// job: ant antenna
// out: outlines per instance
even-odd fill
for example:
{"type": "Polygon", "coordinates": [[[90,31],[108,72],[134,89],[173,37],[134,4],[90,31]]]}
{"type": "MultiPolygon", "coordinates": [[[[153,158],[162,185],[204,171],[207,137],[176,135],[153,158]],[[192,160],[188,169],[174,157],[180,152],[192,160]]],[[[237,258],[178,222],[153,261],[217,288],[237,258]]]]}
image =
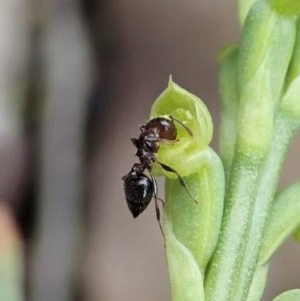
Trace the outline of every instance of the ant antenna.
{"type": "Polygon", "coordinates": [[[193,137],[193,133],[192,132],[183,122],[171,115],[169,115],[169,118],[173,121],[175,121],[183,127],[191,137],[193,137]]]}

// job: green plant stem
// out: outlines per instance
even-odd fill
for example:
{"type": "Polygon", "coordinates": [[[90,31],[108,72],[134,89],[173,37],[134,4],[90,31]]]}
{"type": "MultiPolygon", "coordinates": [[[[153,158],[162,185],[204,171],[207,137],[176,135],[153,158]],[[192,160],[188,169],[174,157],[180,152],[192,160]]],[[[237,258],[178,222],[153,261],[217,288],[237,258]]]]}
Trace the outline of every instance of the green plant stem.
{"type": "Polygon", "coordinates": [[[226,204],[219,242],[210,267],[205,285],[206,299],[210,301],[214,301],[233,300],[233,294],[239,282],[240,272],[241,265],[246,247],[249,227],[253,210],[253,205],[257,182],[258,172],[261,168],[263,161],[262,157],[249,156],[242,152],[238,152],[234,159],[230,182],[230,186],[226,198],[226,204]]]}
{"type": "MultiPolygon", "coordinates": [[[[249,221],[245,231],[245,237],[241,237],[240,248],[235,250],[233,256],[229,256],[231,260],[226,260],[227,265],[236,255],[234,269],[229,276],[233,284],[231,286],[229,281],[224,278],[227,285],[227,289],[224,293],[228,293],[228,299],[224,300],[246,300],[254,272],[256,268],[257,260],[262,240],[266,220],[269,214],[276,188],[281,168],[289,145],[300,125],[300,105],[299,101],[300,93],[300,77],[296,77],[287,90],[281,102],[280,108],[275,121],[274,130],[270,150],[261,166],[261,173],[258,178],[256,191],[254,188],[253,195],[255,199],[253,213],[250,206],[241,205],[241,211],[247,209],[251,213],[249,221]],[[245,255],[243,256],[244,249],[245,247],[245,255]],[[245,239],[247,234],[248,240],[245,239]]],[[[215,289],[214,294],[219,291],[219,295],[215,295],[211,300],[222,300],[220,297],[224,288],[221,283],[219,290],[215,289]]],[[[224,256],[224,251],[222,248],[219,256],[224,256]]],[[[216,278],[217,283],[221,280],[216,278]]],[[[247,190],[243,193],[249,193],[247,190]]],[[[228,242],[235,243],[234,241],[228,242]]]]}
{"type": "MultiPolygon", "coordinates": [[[[276,188],[279,176],[286,153],[289,145],[300,125],[300,114],[298,98],[300,95],[300,83],[299,78],[296,78],[283,98],[281,106],[276,118],[271,146],[266,161],[262,162],[261,167],[255,166],[261,169],[261,174],[258,179],[253,185],[257,185],[257,188],[250,191],[243,191],[249,198],[249,193],[253,193],[252,197],[255,199],[253,213],[251,209],[252,200],[246,199],[249,203],[239,203],[234,205],[241,206],[240,213],[244,213],[243,210],[249,210],[249,220],[245,219],[247,224],[244,235],[248,235],[248,240],[243,237],[237,249],[228,251],[232,254],[236,254],[236,271],[232,271],[231,280],[235,285],[235,288],[226,277],[222,278],[227,285],[228,293],[228,299],[224,300],[246,300],[254,272],[256,268],[257,259],[261,243],[267,216],[268,216],[276,188]],[[245,255],[242,254],[245,249],[245,255]]],[[[219,298],[223,294],[224,284],[220,283],[220,279],[215,279],[220,286],[219,295],[214,295],[211,300],[223,300],[219,298]]],[[[245,178],[240,185],[245,184],[249,188],[251,178],[245,178]]],[[[229,265],[234,256],[225,256],[225,258],[231,257],[225,261],[229,265]]],[[[220,249],[220,257],[224,256],[224,249],[220,249]]],[[[229,245],[236,243],[232,239],[228,241],[229,245]]],[[[233,225],[230,231],[228,229],[228,238],[231,230],[234,233],[233,225]]],[[[232,209],[232,213],[236,210],[238,215],[238,207],[232,209]]],[[[244,224],[238,221],[239,229],[244,224]]],[[[244,220],[245,216],[238,216],[244,220]]],[[[227,266],[222,267],[218,266],[221,270],[227,266]]],[[[212,286],[209,282],[205,285],[212,286]]],[[[214,294],[219,290],[215,289],[214,294]]],[[[227,226],[225,223],[222,228],[227,226]]],[[[223,247],[227,247],[224,243],[223,247]]]]}
{"type": "Polygon", "coordinates": [[[268,217],[276,189],[280,173],[288,147],[298,128],[298,126],[295,121],[281,111],[280,110],[275,123],[271,148],[266,161],[263,166],[263,168],[258,185],[250,229],[246,251],[240,273],[239,284],[235,293],[235,300],[244,300],[247,296],[249,288],[249,284],[253,276],[256,266],[258,255],[262,241],[263,233],[267,217],[268,217]]]}
{"type": "Polygon", "coordinates": [[[245,258],[249,243],[255,203],[265,167],[265,163],[269,152],[273,136],[274,114],[277,110],[287,69],[291,58],[295,36],[295,20],[279,16],[270,7],[268,1],[259,0],[252,7],[245,22],[242,41],[239,56],[239,68],[238,72],[240,103],[237,121],[237,133],[235,150],[228,188],[226,194],[224,216],[219,241],[207,274],[205,283],[206,301],[237,301],[246,300],[248,291],[251,285],[256,262],[251,259],[249,263],[245,258]],[[252,271],[248,278],[247,274],[243,282],[243,271],[252,271]]]}

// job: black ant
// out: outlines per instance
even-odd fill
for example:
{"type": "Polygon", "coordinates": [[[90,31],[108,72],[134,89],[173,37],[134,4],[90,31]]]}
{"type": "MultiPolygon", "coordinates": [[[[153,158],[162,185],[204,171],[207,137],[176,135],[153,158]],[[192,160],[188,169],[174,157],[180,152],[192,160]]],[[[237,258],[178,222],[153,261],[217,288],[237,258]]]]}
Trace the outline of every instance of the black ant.
{"type": "Polygon", "coordinates": [[[134,218],[135,218],[146,209],[153,197],[154,198],[155,204],[156,215],[163,237],[165,238],[160,219],[160,212],[158,204],[160,200],[164,205],[164,201],[157,196],[157,183],[152,173],[152,164],[157,163],[166,171],[176,174],[180,183],[195,203],[198,203],[187,188],[183,179],[176,170],[158,161],[155,155],[158,152],[161,142],[173,143],[177,141],[177,130],[174,121],[181,125],[191,137],[192,135],[191,130],[179,120],[170,115],[169,118],[163,117],[157,117],[150,120],[144,125],[139,126],[141,132],[138,138],[131,138],[131,140],[137,149],[136,155],[139,159],[141,163],[135,163],[128,174],[123,177],[124,183],[124,188],[127,204],[134,218]],[[143,172],[146,170],[150,173],[150,178],[143,172]]]}

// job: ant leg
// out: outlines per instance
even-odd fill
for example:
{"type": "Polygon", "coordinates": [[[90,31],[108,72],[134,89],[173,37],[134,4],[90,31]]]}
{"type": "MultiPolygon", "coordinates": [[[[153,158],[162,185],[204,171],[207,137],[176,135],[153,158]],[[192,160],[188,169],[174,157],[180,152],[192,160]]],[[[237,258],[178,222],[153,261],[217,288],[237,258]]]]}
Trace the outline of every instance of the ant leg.
{"type": "Polygon", "coordinates": [[[166,247],[166,241],[164,232],[161,224],[160,217],[160,208],[159,210],[158,201],[157,203],[158,199],[156,197],[155,199],[155,204],[156,216],[161,232],[163,236],[164,242],[164,247],[166,247]]]}
{"type": "Polygon", "coordinates": [[[152,173],[150,169],[149,171],[154,188],[154,193],[153,191],[155,204],[156,217],[161,231],[164,241],[164,247],[166,247],[166,241],[164,232],[162,226],[160,218],[160,211],[158,203],[158,200],[162,202],[164,206],[164,201],[161,199],[157,197],[157,183],[155,178],[154,178],[152,173]]]}
{"type": "Polygon", "coordinates": [[[157,160],[158,165],[159,163],[161,167],[165,170],[169,172],[175,173],[177,176],[179,181],[182,186],[193,200],[197,205],[198,203],[198,202],[192,195],[188,189],[183,179],[179,173],[174,169],[158,161],[157,160]]]}
{"type": "Polygon", "coordinates": [[[160,201],[163,207],[165,206],[165,203],[163,199],[162,201],[162,199],[157,197],[157,200],[160,201]]]}
{"type": "Polygon", "coordinates": [[[193,137],[193,133],[192,132],[183,122],[171,115],[169,115],[169,118],[173,121],[175,121],[183,127],[188,133],[191,137],[193,137]]]}

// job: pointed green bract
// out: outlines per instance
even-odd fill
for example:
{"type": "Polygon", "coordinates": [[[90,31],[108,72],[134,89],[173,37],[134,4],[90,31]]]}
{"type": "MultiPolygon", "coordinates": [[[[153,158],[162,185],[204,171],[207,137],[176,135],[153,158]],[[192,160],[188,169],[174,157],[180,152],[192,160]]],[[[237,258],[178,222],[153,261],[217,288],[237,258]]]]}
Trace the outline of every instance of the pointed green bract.
{"type": "Polygon", "coordinates": [[[191,252],[179,241],[178,241],[173,233],[172,225],[172,221],[168,220],[168,216],[166,213],[165,220],[165,226],[166,244],[167,258],[169,269],[172,297],[172,301],[204,301],[203,277],[197,264],[191,252]]]}
{"type": "MultiPolygon", "coordinates": [[[[167,143],[161,143],[160,149],[157,155],[158,160],[170,166],[179,172],[181,176],[187,176],[196,172],[203,163],[202,154],[198,151],[207,147],[212,140],[213,130],[213,126],[211,116],[206,106],[199,98],[182,88],[172,81],[170,77],[168,88],[157,98],[152,107],[151,114],[151,118],[159,116],[167,116],[171,115],[183,122],[193,133],[193,137],[191,137],[183,127],[175,123],[178,131],[178,141],[171,145],[167,143]]],[[[177,177],[169,173],[165,173],[170,177],[176,178],[177,177]]]]}
{"type": "Polygon", "coordinates": [[[295,290],[290,290],[285,292],[278,296],[272,301],[299,301],[300,299],[300,289],[293,289],[295,290]]]}
{"type": "Polygon", "coordinates": [[[268,265],[263,265],[265,266],[259,266],[256,270],[253,277],[248,296],[247,297],[247,301],[260,301],[263,294],[264,289],[266,284],[268,272],[268,265]]]}
{"type": "Polygon", "coordinates": [[[271,210],[271,214],[267,222],[260,254],[259,263],[260,265],[264,264],[269,261],[271,257],[274,253],[284,241],[286,239],[293,234],[293,233],[300,225],[300,183],[297,183],[284,190],[276,197],[273,205],[271,210]]]}

